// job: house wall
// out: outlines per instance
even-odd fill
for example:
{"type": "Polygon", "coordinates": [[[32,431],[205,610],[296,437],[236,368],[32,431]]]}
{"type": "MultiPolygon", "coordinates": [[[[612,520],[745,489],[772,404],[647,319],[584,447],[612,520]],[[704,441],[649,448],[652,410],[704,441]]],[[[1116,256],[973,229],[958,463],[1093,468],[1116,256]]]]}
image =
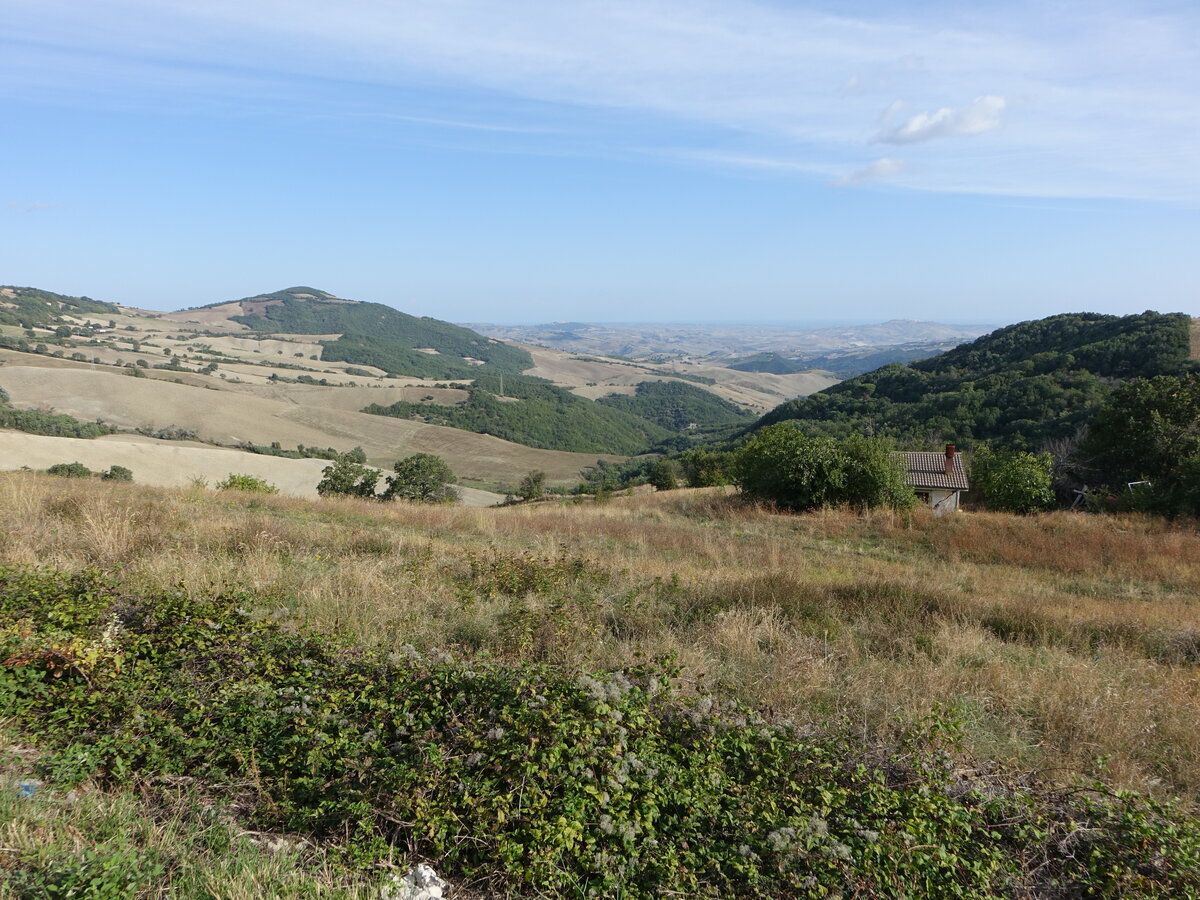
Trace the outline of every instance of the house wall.
{"type": "Polygon", "coordinates": [[[959,491],[939,490],[934,489],[929,491],[929,504],[935,511],[939,515],[944,513],[957,511],[959,507],[959,491]]]}

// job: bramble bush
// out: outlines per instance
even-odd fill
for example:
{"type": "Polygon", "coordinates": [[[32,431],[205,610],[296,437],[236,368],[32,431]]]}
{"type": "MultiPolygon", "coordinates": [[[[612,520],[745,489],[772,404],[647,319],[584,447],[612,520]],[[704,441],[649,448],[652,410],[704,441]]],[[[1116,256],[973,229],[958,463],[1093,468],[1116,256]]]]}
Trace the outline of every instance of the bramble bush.
{"type": "MultiPolygon", "coordinates": [[[[153,776],[186,774],[213,788],[237,783],[257,827],[298,831],[341,847],[349,864],[367,866],[396,852],[431,861],[458,881],[515,895],[579,897],[911,897],[974,898],[1023,896],[1180,897],[1200,895],[1200,822],[1192,814],[1130,794],[1056,792],[1028,783],[956,772],[936,743],[949,729],[935,721],[896,748],[866,747],[846,733],[805,733],[710,698],[687,698],[672,686],[677,671],[662,663],[599,675],[401,649],[369,650],[295,627],[277,605],[245,594],[199,598],[182,592],[141,595],[103,575],[0,567],[0,708],[40,744],[44,775],[60,782],[153,783],[153,776]]],[[[578,577],[570,560],[564,573],[542,564],[517,567],[548,578],[578,577]]],[[[474,577],[514,584],[489,562],[474,577]]]]}
{"type": "Polygon", "coordinates": [[[226,478],[216,484],[216,490],[235,490],[253,493],[274,494],[279,493],[279,488],[263,479],[248,474],[230,473],[226,478]]]}
{"type": "Polygon", "coordinates": [[[69,463],[60,463],[51,465],[47,470],[48,474],[64,477],[85,478],[90,478],[93,473],[89,468],[80,462],[76,461],[69,463]]]}

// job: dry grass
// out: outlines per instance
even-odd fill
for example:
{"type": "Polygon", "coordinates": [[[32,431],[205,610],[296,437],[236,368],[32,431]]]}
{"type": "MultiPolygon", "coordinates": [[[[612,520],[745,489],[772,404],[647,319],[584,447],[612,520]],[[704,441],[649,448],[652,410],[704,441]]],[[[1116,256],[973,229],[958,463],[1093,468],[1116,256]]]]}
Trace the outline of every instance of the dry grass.
{"type": "Polygon", "coordinates": [[[317,502],[196,490],[167,490],[12,473],[0,476],[0,561],[63,567],[114,566],[132,583],[198,592],[252,591],[263,614],[347,630],[366,642],[446,647],[576,666],[611,667],[674,653],[697,688],[728,693],[805,723],[846,719],[868,730],[885,731],[923,717],[936,706],[950,710],[964,723],[963,751],[1067,781],[1096,774],[1115,784],[1195,799],[1200,795],[1200,536],[1194,527],[1145,518],[1055,514],[1029,519],[975,512],[941,520],[922,515],[776,514],[713,491],[681,491],[582,506],[550,504],[489,510],[383,505],[348,499],[317,502]]]}

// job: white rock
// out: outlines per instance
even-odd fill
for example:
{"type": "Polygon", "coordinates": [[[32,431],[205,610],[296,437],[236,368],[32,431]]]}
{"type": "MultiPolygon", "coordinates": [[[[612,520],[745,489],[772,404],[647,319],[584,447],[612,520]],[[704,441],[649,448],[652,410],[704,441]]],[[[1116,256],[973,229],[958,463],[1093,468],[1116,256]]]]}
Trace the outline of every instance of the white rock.
{"type": "Polygon", "coordinates": [[[425,864],[419,864],[402,877],[393,875],[389,882],[382,886],[380,896],[381,900],[441,900],[448,885],[431,867],[425,864]]]}

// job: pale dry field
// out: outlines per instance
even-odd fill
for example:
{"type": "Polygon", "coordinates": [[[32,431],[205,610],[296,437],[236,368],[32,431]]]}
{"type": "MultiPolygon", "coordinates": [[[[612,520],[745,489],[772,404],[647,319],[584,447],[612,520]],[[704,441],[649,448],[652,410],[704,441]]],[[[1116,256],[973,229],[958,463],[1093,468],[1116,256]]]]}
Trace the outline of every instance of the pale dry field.
{"type": "MultiPolygon", "coordinates": [[[[316,487],[329,461],[321,459],[294,459],[261,455],[224,448],[217,448],[190,441],[164,441],[138,435],[113,435],[89,440],[36,435],[0,430],[0,471],[19,470],[23,467],[40,470],[59,462],[80,462],[97,473],[115,465],[123,466],[133,471],[136,483],[159,487],[189,486],[198,481],[214,486],[232,473],[252,475],[278,487],[282,495],[314,499],[318,497],[316,487]]],[[[501,494],[469,487],[457,487],[463,506],[481,508],[495,505],[504,499],[501,494]]]]}
{"type": "MultiPolygon", "coordinates": [[[[196,432],[203,440],[224,444],[279,442],[286,449],[301,444],[344,451],[362,445],[372,463],[386,465],[400,457],[423,451],[442,456],[460,479],[514,485],[532,469],[544,470],[551,482],[574,483],[584,467],[595,464],[599,455],[530,448],[491,436],[417,422],[298,402],[297,396],[277,400],[229,389],[219,381],[207,384],[179,384],[155,378],[131,378],[114,370],[92,369],[83,365],[51,367],[10,364],[0,366],[0,385],[18,408],[43,409],[69,414],[85,422],[99,420],[128,429],[180,426],[196,432]]],[[[604,456],[614,462],[622,457],[604,456]]]]}
{"type": "Polygon", "coordinates": [[[1056,514],[1026,518],[972,512],[945,519],[916,515],[829,513],[795,516],[747,506],[718,490],[670,492],[581,505],[551,503],[495,509],[435,508],[338,499],[319,502],[198,490],[163,490],[17,473],[0,476],[0,560],[70,569],[122,566],[120,577],[134,584],[196,592],[249,591],[263,615],[347,631],[364,642],[439,647],[572,667],[613,668],[668,655],[682,663],[684,685],[741,698],[774,716],[819,724],[842,721],[867,733],[888,734],[937,710],[961,723],[961,755],[1070,784],[1096,775],[1113,784],[1196,800],[1200,787],[1200,540],[1195,526],[1144,518],[1056,514]]]}
{"type": "Polygon", "coordinates": [[[763,413],[787,400],[813,393],[837,383],[838,379],[826,373],[814,371],[785,375],[740,372],[723,367],[682,362],[660,366],[585,358],[580,360],[579,354],[528,345],[518,345],[530,352],[535,364],[526,374],[547,379],[591,399],[615,393],[630,393],[636,384],[648,381],[685,380],[674,377],[680,373],[714,379],[717,383],[712,385],[690,382],[726,400],[746,406],[756,412],[763,413]]]}

